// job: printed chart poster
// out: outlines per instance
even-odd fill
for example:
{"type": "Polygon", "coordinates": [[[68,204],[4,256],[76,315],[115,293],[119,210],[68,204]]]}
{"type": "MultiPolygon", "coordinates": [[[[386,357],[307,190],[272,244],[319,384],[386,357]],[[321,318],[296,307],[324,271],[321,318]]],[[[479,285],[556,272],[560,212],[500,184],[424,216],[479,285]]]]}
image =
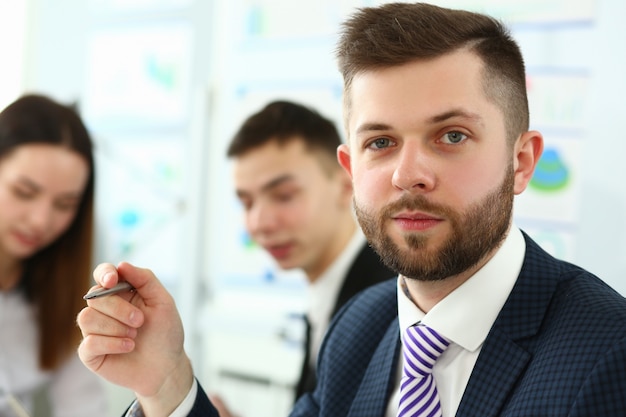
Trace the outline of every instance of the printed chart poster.
{"type": "Polygon", "coordinates": [[[188,25],[172,23],[165,25],[125,28],[113,28],[97,32],[91,37],[88,48],[85,116],[96,130],[115,130],[151,126],[179,128],[187,121],[191,54],[191,32],[188,25]]]}
{"type": "Polygon", "coordinates": [[[523,220],[515,222],[519,227],[531,236],[534,241],[546,251],[553,256],[560,259],[571,262],[575,262],[576,241],[575,230],[570,230],[562,228],[553,228],[546,224],[538,225],[523,220]]]}
{"type": "Polygon", "coordinates": [[[581,135],[588,124],[589,81],[589,76],[581,70],[556,69],[551,71],[535,72],[527,76],[527,83],[531,128],[536,128],[545,132],[546,140],[550,140],[551,132],[556,131],[577,133],[581,135]]]}
{"type": "Polygon", "coordinates": [[[553,138],[545,145],[543,154],[537,164],[534,175],[525,191],[516,197],[515,208],[516,217],[527,218],[549,222],[575,224],[579,219],[579,204],[582,184],[580,180],[579,165],[582,141],[577,139],[563,138],[553,138]]]}
{"type": "Polygon", "coordinates": [[[490,0],[440,0],[435,3],[439,6],[463,9],[486,13],[504,20],[509,24],[522,23],[547,23],[591,21],[596,13],[597,0],[549,0],[500,0],[496,1],[490,0]]]}
{"type": "Polygon", "coordinates": [[[162,11],[182,9],[183,8],[191,5],[193,0],[88,0],[88,5],[91,12],[98,15],[107,14],[112,14],[162,11]]]}
{"type": "Polygon", "coordinates": [[[280,0],[243,0],[241,5],[240,13],[244,18],[246,36],[252,41],[271,41],[293,39],[314,38],[335,35],[343,19],[359,7],[371,2],[356,0],[328,0],[306,1],[280,0]]]}
{"type": "Polygon", "coordinates": [[[177,278],[181,253],[177,250],[184,228],[184,215],[186,211],[182,147],[176,137],[152,137],[139,139],[119,136],[113,140],[97,142],[96,155],[98,187],[98,261],[115,263],[124,260],[144,265],[149,265],[162,280],[167,281],[177,278]]]}

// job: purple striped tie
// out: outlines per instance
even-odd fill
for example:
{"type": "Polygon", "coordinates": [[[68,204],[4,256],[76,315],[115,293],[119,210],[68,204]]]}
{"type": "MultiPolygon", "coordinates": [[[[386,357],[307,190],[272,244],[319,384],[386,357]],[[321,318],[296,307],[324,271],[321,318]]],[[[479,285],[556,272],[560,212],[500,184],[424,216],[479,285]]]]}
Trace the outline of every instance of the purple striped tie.
{"type": "Polygon", "coordinates": [[[442,416],[440,401],[432,373],[432,369],[437,359],[449,345],[449,341],[425,325],[414,325],[405,330],[403,337],[403,353],[404,359],[403,374],[401,382],[398,417],[438,417],[442,416]]]}

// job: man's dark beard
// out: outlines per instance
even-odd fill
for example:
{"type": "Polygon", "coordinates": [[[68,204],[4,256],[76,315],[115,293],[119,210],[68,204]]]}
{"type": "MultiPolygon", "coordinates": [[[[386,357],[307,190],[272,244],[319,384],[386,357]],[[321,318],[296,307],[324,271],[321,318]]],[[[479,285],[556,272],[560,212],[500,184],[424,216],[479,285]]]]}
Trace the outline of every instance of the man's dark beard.
{"type": "Polygon", "coordinates": [[[354,201],[357,217],[366,237],[386,266],[408,278],[424,281],[435,281],[459,274],[473,267],[487,254],[500,245],[509,226],[512,213],[514,195],[513,191],[514,175],[512,165],[508,166],[502,185],[463,213],[456,212],[452,208],[431,203],[422,195],[405,195],[399,200],[383,208],[378,216],[367,212],[354,201]],[[404,238],[409,250],[404,250],[397,246],[385,231],[385,227],[391,216],[403,210],[422,211],[444,218],[451,223],[452,234],[442,248],[435,252],[427,249],[428,237],[418,233],[407,233],[404,238]]]}

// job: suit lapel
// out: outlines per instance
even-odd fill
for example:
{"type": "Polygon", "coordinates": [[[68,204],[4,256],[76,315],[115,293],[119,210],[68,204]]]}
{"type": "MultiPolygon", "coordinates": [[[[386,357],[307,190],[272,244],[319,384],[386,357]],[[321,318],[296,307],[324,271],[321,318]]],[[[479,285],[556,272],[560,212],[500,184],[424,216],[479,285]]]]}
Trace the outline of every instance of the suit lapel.
{"type": "Polygon", "coordinates": [[[547,309],[556,289],[559,272],[558,265],[553,258],[537,246],[528,236],[524,234],[526,241],[526,253],[520,274],[513,289],[501,311],[484,343],[467,385],[457,412],[456,417],[472,417],[476,416],[487,417],[499,415],[517,382],[522,376],[526,366],[531,359],[530,345],[539,331],[547,309]]]}
{"type": "Polygon", "coordinates": [[[333,315],[352,297],[359,292],[368,287],[389,279],[397,277],[397,273],[392,271],[382,264],[380,258],[366,242],[358,253],[349,270],[344,280],[336,301],[332,315],[333,315]]]}
{"type": "Polygon", "coordinates": [[[383,339],[379,345],[372,358],[348,414],[348,417],[384,416],[386,411],[390,395],[395,385],[400,348],[399,326],[397,317],[390,325],[383,339]]]}
{"type": "Polygon", "coordinates": [[[473,417],[477,416],[486,417],[498,416],[505,401],[530,359],[530,354],[513,342],[505,335],[498,331],[494,331],[489,337],[489,342],[484,345],[472,373],[455,417],[473,417]],[[497,371],[494,371],[494,366],[497,362],[497,371]]]}

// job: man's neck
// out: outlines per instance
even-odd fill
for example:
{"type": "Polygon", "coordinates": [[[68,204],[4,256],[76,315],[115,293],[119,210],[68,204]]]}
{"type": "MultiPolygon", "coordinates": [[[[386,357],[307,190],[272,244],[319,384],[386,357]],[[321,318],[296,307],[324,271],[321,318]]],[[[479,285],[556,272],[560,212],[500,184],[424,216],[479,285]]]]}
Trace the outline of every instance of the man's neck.
{"type": "Polygon", "coordinates": [[[343,221],[338,221],[339,226],[331,238],[328,239],[328,246],[320,253],[320,257],[311,268],[305,269],[306,276],[309,283],[312,283],[319,279],[347,247],[355,233],[358,227],[350,212],[348,217],[344,217],[343,221]]]}

